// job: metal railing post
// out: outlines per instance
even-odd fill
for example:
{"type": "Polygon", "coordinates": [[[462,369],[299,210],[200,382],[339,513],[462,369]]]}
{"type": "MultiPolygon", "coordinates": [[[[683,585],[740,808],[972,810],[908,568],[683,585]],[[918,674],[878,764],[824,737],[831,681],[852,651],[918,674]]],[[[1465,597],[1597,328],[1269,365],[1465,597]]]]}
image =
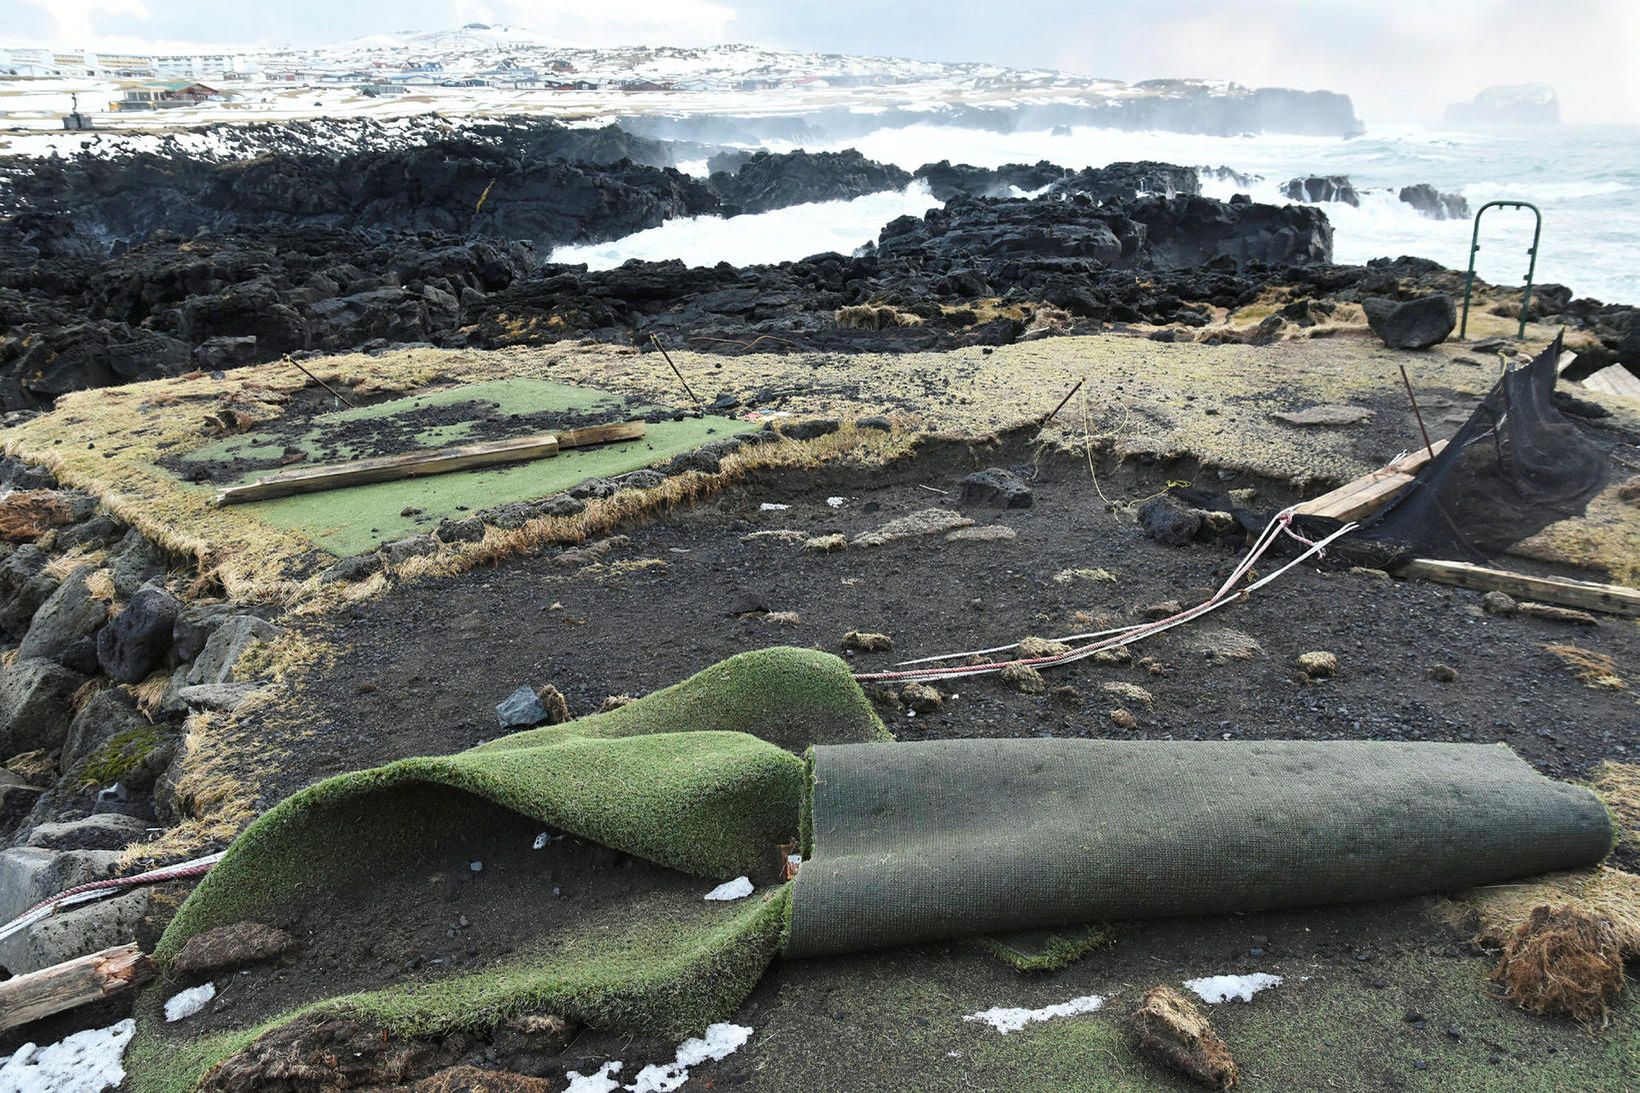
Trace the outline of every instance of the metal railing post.
{"type": "Polygon", "coordinates": [[[1517,338],[1524,339],[1535,272],[1535,264],[1541,234],[1542,220],[1541,212],[1535,204],[1523,201],[1497,200],[1485,203],[1477,211],[1473,219],[1472,237],[1465,283],[1462,318],[1459,333],[1460,338],[1467,337],[1467,321],[1470,308],[1476,258],[1480,245],[1478,240],[1481,217],[1489,208],[1504,207],[1529,209],[1535,216],[1535,224],[1532,243],[1528,251],[1529,265],[1525,281],[1517,338]]]}

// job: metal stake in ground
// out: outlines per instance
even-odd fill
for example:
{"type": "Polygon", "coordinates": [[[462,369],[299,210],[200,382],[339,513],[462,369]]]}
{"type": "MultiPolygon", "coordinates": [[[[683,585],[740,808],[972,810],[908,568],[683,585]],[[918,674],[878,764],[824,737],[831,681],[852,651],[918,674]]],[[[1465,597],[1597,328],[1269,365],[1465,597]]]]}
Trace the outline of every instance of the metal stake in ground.
{"type": "Polygon", "coordinates": [[[1431,459],[1434,455],[1432,445],[1419,408],[1414,395],[1406,369],[1404,364],[1399,366],[1403,383],[1427,450],[1431,459]]]}
{"type": "Polygon", "coordinates": [[[705,412],[704,405],[692,390],[676,365],[670,357],[657,335],[653,333],[650,336],[654,345],[662,354],[688,395],[695,404],[698,415],[703,416],[705,412]]]}
{"type": "Polygon", "coordinates": [[[1085,380],[1080,378],[1073,387],[1047,416],[1043,420],[1041,427],[1045,428],[1054,418],[1058,413],[1082,387],[1085,380]]]}
{"type": "Polygon", "coordinates": [[[356,408],[357,404],[353,402],[323,380],[311,372],[287,353],[283,358],[286,363],[291,364],[350,408],[356,408]]]}

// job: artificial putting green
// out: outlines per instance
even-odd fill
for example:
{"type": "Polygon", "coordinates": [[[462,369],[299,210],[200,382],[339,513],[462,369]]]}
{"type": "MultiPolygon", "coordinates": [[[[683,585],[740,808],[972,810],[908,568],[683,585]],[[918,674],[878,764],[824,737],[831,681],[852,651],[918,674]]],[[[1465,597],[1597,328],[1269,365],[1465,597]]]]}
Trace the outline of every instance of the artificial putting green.
{"type": "MultiPolygon", "coordinates": [[[[460,517],[482,509],[551,496],[586,478],[623,474],[695,448],[711,440],[753,430],[757,425],[713,416],[651,423],[642,439],[583,449],[569,449],[546,459],[277,498],[238,506],[261,521],[302,534],[325,551],[340,555],[369,551],[379,544],[432,529],[445,517],[460,517]]],[[[305,433],[293,436],[260,430],[220,440],[189,453],[183,463],[244,459],[276,460],[288,447],[300,449],[317,462],[367,458],[376,454],[338,436],[347,424],[449,405],[486,402],[502,414],[560,413],[623,420],[647,414],[657,408],[633,404],[611,393],[538,379],[520,378],[445,388],[387,402],[316,415],[305,433]]],[[[418,445],[430,448],[498,439],[475,432],[475,421],[439,424],[414,434],[418,445]]],[[[272,472],[259,469],[209,488],[249,482],[272,472]]]]}

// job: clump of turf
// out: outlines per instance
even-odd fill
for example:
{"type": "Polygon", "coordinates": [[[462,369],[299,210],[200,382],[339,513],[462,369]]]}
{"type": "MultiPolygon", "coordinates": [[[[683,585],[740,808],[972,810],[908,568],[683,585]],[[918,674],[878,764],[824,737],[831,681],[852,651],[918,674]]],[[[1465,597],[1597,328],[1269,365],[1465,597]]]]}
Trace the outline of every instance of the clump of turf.
{"type": "Polygon", "coordinates": [[[1034,635],[1023,638],[1016,646],[1016,652],[1019,657],[1025,659],[1034,659],[1057,655],[1070,651],[1070,646],[1065,643],[1042,638],[1034,635]]]}
{"type": "Polygon", "coordinates": [[[1094,951],[1114,944],[1115,935],[1104,924],[1090,924],[1083,927],[1024,931],[979,937],[976,943],[988,953],[1016,971],[1024,973],[1035,973],[1055,971],[1068,966],[1094,951]]]}
{"type": "Polygon", "coordinates": [[[1147,992],[1131,1020],[1136,1047],[1141,1053],[1211,1089],[1228,1090],[1238,1082],[1239,1072],[1233,1057],[1204,1014],[1194,1003],[1170,987],[1158,986],[1147,992]]]}
{"type": "Polygon", "coordinates": [[[1624,974],[1623,946],[1612,922],[1568,904],[1536,906],[1508,941],[1492,976],[1503,985],[1509,998],[1526,1011],[1539,1015],[1568,1017],[1587,1023],[1607,1023],[1609,1008],[1623,990],[1624,974]]]}
{"type": "Polygon", "coordinates": [[[1046,690],[1046,684],[1038,671],[1029,665],[1015,662],[1009,664],[1000,671],[999,677],[1003,683],[1023,693],[1030,694],[1043,694],[1046,690]]]}

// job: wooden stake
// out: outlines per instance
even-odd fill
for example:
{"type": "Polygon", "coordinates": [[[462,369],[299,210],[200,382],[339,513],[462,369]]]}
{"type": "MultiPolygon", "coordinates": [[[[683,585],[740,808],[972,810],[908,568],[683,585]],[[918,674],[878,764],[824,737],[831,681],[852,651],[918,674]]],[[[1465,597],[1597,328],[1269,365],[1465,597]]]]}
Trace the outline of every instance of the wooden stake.
{"type": "Polygon", "coordinates": [[[283,358],[286,363],[291,364],[350,408],[357,408],[356,404],[298,362],[291,355],[287,354],[283,358]]]}
{"type": "Polygon", "coordinates": [[[1433,449],[1431,445],[1429,435],[1414,395],[1406,369],[1403,363],[1400,367],[1400,373],[1413,411],[1427,450],[1433,459],[1433,449]]]}
{"type": "Polygon", "coordinates": [[[688,395],[695,404],[699,416],[705,416],[705,409],[703,404],[690,387],[680,371],[670,357],[667,351],[657,335],[653,333],[650,336],[653,343],[662,354],[688,395]]]}
{"type": "Polygon", "coordinates": [[[1041,427],[1044,428],[1051,422],[1058,413],[1082,387],[1085,380],[1080,378],[1073,387],[1047,416],[1043,421],[1041,427]]]}
{"type": "Polygon", "coordinates": [[[133,943],[115,947],[0,982],[0,1031],[4,1031],[117,994],[149,979],[156,973],[151,959],[133,943]]]}

